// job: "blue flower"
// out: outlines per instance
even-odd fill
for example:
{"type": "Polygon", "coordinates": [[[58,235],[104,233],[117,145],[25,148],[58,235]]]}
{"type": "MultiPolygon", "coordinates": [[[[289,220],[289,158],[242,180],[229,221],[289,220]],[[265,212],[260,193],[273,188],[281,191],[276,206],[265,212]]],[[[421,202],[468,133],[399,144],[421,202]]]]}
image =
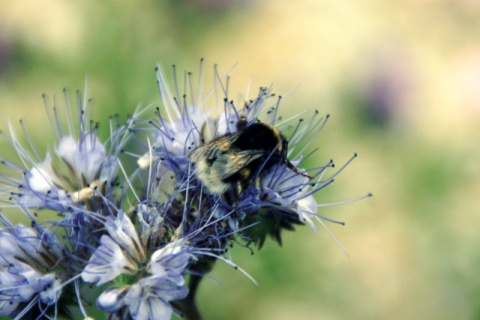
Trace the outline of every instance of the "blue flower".
{"type": "Polygon", "coordinates": [[[57,204],[67,208],[94,197],[94,188],[101,187],[106,183],[115,181],[118,168],[118,157],[106,155],[105,147],[94,134],[88,133],[78,142],[72,136],[63,136],[54,150],[54,156],[47,152],[45,160],[37,164],[28,172],[24,176],[24,181],[22,185],[22,193],[18,200],[21,205],[28,207],[37,207],[57,209],[57,204]],[[56,204],[52,206],[52,202],[56,204]]]}
{"type": "MultiPolygon", "coordinates": [[[[129,139],[130,131],[136,115],[130,119],[122,126],[117,125],[115,118],[111,120],[111,135],[106,143],[102,143],[96,133],[98,126],[89,119],[89,104],[84,104],[79,93],[76,112],[72,112],[68,103],[64,106],[68,127],[65,131],[59,121],[61,117],[59,109],[56,104],[53,109],[53,114],[49,114],[53,130],[57,138],[57,143],[53,147],[53,152],[47,152],[44,158],[40,158],[40,153],[34,148],[34,144],[24,127],[22,121],[23,132],[28,142],[30,150],[20,144],[13,129],[10,124],[10,136],[3,135],[14,148],[25,168],[18,167],[0,158],[2,163],[22,177],[0,175],[0,185],[4,186],[0,192],[9,194],[13,203],[17,203],[23,207],[42,208],[66,212],[69,208],[81,206],[95,196],[96,190],[103,194],[109,194],[108,190],[117,180],[118,167],[119,163],[118,155],[129,139]],[[107,144],[111,147],[107,151],[107,144]]],[[[68,101],[67,92],[64,98],[68,101]]]]}
{"type": "Polygon", "coordinates": [[[58,267],[58,263],[64,258],[63,247],[56,237],[43,230],[41,235],[37,230],[20,225],[13,226],[4,219],[3,223],[9,227],[5,229],[0,227],[0,316],[15,314],[20,317],[34,307],[46,311],[49,307],[57,304],[62,292],[62,280],[65,281],[64,274],[58,267]]]}
{"type": "Polygon", "coordinates": [[[95,250],[88,263],[82,271],[82,279],[86,282],[91,282],[95,283],[99,286],[113,280],[118,276],[122,274],[135,274],[138,269],[137,263],[129,255],[124,252],[122,247],[115,242],[112,238],[104,234],[100,239],[100,246],[95,250]]]}
{"type": "Polygon", "coordinates": [[[177,240],[154,252],[151,256],[150,261],[146,269],[147,273],[138,281],[132,284],[108,289],[101,294],[97,301],[97,305],[103,310],[113,314],[117,312],[121,312],[122,308],[128,308],[130,315],[135,319],[170,319],[173,309],[170,303],[171,301],[183,299],[187,296],[188,290],[184,285],[184,274],[186,273],[189,262],[194,258],[184,240],[177,240]]]}

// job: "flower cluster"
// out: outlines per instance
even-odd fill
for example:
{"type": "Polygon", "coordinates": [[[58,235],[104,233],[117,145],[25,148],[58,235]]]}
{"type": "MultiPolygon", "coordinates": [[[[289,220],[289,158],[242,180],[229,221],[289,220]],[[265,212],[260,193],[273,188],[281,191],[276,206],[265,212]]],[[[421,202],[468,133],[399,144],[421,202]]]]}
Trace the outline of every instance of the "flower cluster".
{"type": "Polygon", "coordinates": [[[13,147],[22,165],[0,158],[3,168],[0,174],[0,198],[9,214],[23,214],[30,222],[30,226],[10,222],[6,213],[1,213],[0,242],[0,315],[18,318],[53,318],[70,315],[73,305],[87,318],[86,306],[94,303],[112,319],[170,319],[174,312],[188,319],[200,319],[200,312],[195,304],[196,288],[218,259],[237,268],[227,255],[231,243],[241,242],[261,248],[268,236],[281,244],[281,230],[293,230],[295,225],[308,224],[315,229],[314,219],[321,222],[325,219],[317,214],[318,205],[313,195],[329,184],[342,169],[326,177],[325,172],[334,165],[332,161],[310,169],[302,169],[311,153],[305,156],[305,151],[324,126],[329,117],[320,117],[316,111],[305,121],[299,116],[284,121],[278,114],[281,98],[274,96],[269,88],[261,88],[254,98],[243,103],[241,107],[228,98],[228,77],[222,77],[216,72],[215,85],[205,93],[201,85],[196,89],[190,73],[186,76],[185,89],[181,89],[175,74],[173,91],[169,86],[162,70],[157,68],[158,83],[163,105],[149,116],[151,107],[139,109],[121,125],[118,117],[111,117],[108,139],[102,141],[98,126],[89,116],[90,103],[77,94],[76,108],[67,103],[65,108],[49,107],[45,96],[47,111],[57,140],[50,151],[39,153],[22,122],[23,135],[27,142],[22,144],[11,124],[4,136],[13,147]],[[46,211],[56,211],[57,218],[52,220],[41,218],[46,211]],[[66,118],[67,128],[62,125],[62,118],[66,118]],[[99,293],[92,299],[92,292],[99,293]]]}

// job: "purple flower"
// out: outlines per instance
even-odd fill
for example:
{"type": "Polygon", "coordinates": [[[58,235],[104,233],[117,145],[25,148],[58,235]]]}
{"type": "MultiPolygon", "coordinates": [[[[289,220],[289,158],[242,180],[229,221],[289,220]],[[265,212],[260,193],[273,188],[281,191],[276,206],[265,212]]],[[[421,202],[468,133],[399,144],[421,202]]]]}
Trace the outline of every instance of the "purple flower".
{"type": "Polygon", "coordinates": [[[70,136],[63,136],[54,150],[54,155],[47,153],[45,160],[35,166],[24,175],[21,197],[18,198],[20,204],[29,207],[50,207],[52,201],[65,207],[72,206],[94,196],[94,188],[103,186],[106,182],[114,182],[118,168],[118,159],[114,156],[108,156],[104,146],[95,135],[88,133],[79,142],[70,136]]]}
{"type": "Polygon", "coordinates": [[[106,235],[103,235],[100,240],[100,245],[93,254],[82,272],[82,278],[85,282],[94,283],[98,286],[111,281],[121,274],[135,274],[138,269],[136,262],[127,254],[123,252],[123,250],[113,239],[106,235]]]}
{"type": "Polygon", "coordinates": [[[0,315],[24,314],[36,305],[40,309],[46,309],[50,306],[57,304],[62,292],[62,273],[56,270],[59,261],[63,259],[62,246],[58,240],[43,229],[44,234],[40,236],[36,230],[20,225],[13,226],[4,220],[8,228],[0,228],[0,315]]]}
{"type": "Polygon", "coordinates": [[[104,311],[114,314],[121,311],[124,308],[128,308],[130,315],[135,319],[170,319],[173,312],[170,302],[176,300],[184,299],[188,293],[188,289],[184,285],[184,280],[183,276],[190,261],[194,256],[189,252],[189,248],[182,239],[168,244],[163,248],[156,250],[152,255],[147,269],[148,275],[143,276],[140,280],[130,285],[108,289],[101,294],[97,301],[97,305],[104,311]]]}
{"type": "MultiPolygon", "coordinates": [[[[73,207],[78,207],[100,193],[108,195],[107,189],[116,182],[119,162],[118,155],[131,135],[129,131],[137,114],[123,125],[118,126],[113,118],[111,122],[111,135],[106,142],[101,142],[96,133],[97,127],[88,117],[88,104],[84,104],[79,93],[76,112],[70,109],[70,105],[66,103],[65,110],[68,126],[65,131],[59,121],[61,117],[58,106],[54,105],[53,112],[49,117],[58,142],[53,147],[53,152],[47,151],[43,159],[36,149],[22,122],[23,133],[28,141],[29,148],[22,146],[19,142],[13,129],[10,124],[10,136],[3,135],[14,148],[23,164],[23,169],[5,160],[0,160],[4,165],[16,173],[12,176],[0,175],[0,185],[4,186],[0,192],[9,195],[13,203],[17,203],[23,207],[42,208],[61,211],[65,211],[73,207]]],[[[65,99],[69,100],[66,92],[65,99]]],[[[49,101],[45,98],[46,106],[49,101]]]]}

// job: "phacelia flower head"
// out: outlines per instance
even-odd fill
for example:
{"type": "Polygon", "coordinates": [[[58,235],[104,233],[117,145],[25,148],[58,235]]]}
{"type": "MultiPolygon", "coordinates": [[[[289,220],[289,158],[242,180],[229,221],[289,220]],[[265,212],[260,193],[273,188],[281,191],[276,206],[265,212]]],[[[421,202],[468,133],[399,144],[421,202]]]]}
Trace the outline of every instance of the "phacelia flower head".
{"type": "Polygon", "coordinates": [[[170,319],[174,313],[188,319],[201,319],[200,312],[195,302],[199,285],[218,260],[249,275],[230,259],[229,250],[236,242],[261,248],[269,237],[280,244],[282,231],[308,224],[316,231],[316,221],[325,226],[315,194],[330,184],[343,167],[329,175],[333,161],[310,167],[313,152],[308,152],[329,117],[321,117],[317,111],[282,120],[279,109],[283,98],[273,95],[271,88],[261,87],[251,100],[235,101],[229,98],[228,76],[220,76],[216,67],[214,86],[203,90],[203,61],[198,84],[188,72],[182,88],[174,67],[174,84],[171,88],[161,67],[156,68],[162,105],[154,112],[148,107],[137,111],[121,125],[117,117],[110,118],[110,136],[103,138],[97,124],[89,118],[89,104],[78,94],[76,108],[71,107],[66,93],[65,109],[59,109],[57,99],[53,108],[46,106],[56,139],[47,151],[38,151],[22,122],[22,127],[28,148],[22,145],[12,125],[4,136],[11,144],[19,159],[19,164],[0,158],[9,173],[0,173],[0,196],[5,206],[28,218],[32,227],[12,223],[1,212],[0,243],[0,315],[21,318],[55,318],[68,315],[68,309],[75,308],[87,319],[90,307],[97,307],[108,315],[108,319],[170,319]],[[42,215],[45,209],[58,212],[58,219],[46,220],[42,215]],[[67,121],[66,129],[60,121],[62,113],[67,121]]]}

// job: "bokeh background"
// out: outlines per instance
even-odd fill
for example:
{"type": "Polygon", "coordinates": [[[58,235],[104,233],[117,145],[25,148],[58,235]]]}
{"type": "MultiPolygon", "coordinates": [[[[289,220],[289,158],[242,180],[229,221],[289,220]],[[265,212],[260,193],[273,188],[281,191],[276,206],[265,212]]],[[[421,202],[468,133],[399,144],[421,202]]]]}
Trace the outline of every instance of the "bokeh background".
{"type": "MultiPolygon", "coordinates": [[[[88,77],[88,96],[94,99],[94,117],[107,125],[109,114],[130,114],[137,105],[159,104],[154,68],[160,61],[167,70],[173,63],[181,70],[197,71],[200,58],[205,57],[205,84],[212,83],[213,65],[218,64],[221,74],[230,71],[232,97],[242,97],[250,83],[252,89],[273,84],[274,91],[285,96],[282,107],[286,115],[313,108],[332,117],[315,143],[319,149],[315,159],[323,163],[332,157],[339,165],[356,152],[360,155],[330,186],[318,195],[319,202],[328,203],[346,200],[372,192],[375,197],[345,205],[321,208],[320,214],[346,222],[346,226],[327,224],[349,253],[349,258],[320,226],[318,235],[307,227],[285,234],[282,248],[271,242],[252,256],[249,251],[238,247],[232,253],[236,262],[250,273],[259,283],[258,288],[237,271],[220,264],[202,285],[199,300],[205,319],[480,319],[480,212],[478,203],[480,192],[480,2],[476,0],[366,0],[360,1],[332,0],[235,0],[105,1],[22,0],[0,2],[0,128],[7,129],[7,118],[14,124],[22,118],[40,150],[52,145],[52,137],[40,94],[62,97],[62,89],[66,87],[73,97],[76,89],[83,90],[88,77]]],[[[13,158],[8,142],[0,141],[1,154],[13,158]]]]}

